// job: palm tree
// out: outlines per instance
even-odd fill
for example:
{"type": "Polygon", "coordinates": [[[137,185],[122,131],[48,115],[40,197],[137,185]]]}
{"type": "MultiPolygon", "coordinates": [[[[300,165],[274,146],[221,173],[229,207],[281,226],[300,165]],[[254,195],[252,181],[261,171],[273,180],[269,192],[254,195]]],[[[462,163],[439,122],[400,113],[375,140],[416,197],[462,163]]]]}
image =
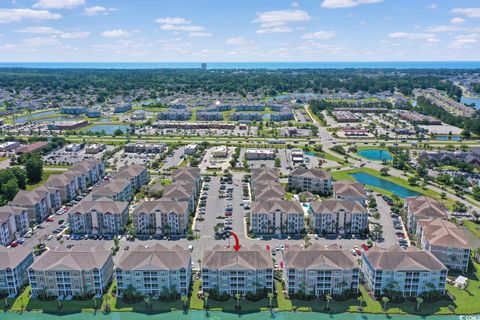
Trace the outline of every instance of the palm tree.
{"type": "Polygon", "coordinates": [[[363,308],[363,304],[364,300],[363,296],[359,296],[357,299],[359,302],[359,307],[362,308],[363,308]]]}
{"type": "Polygon", "coordinates": [[[331,294],[327,294],[325,297],[327,302],[325,309],[328,310],[330,309],[330,302],[332,298],[331,294]]]}
{"type": "Polygon", "coordinates": [[[272,303],[274,296],[275,295],[271,292],[270,291],[267,295],[267,297],[269,300],[269,305],[271,311],[272,309],[272,303]]]}
{"type": "Polygon", "coordinates": [[[386,312],[387,308],[386,309],[387,305],[387,304],[390,300],[388,297],[384,296],[383,298],[382,296],[383,308],[386,312]]]}
{"type": "Polygon", "coordinates": [[[5,297],[4,301],[5,307],[5,311],[7,309],[9,305],[8,303],[8,299],[9,298],[5,297]]]}
{"type": "Polygon", "coordinates": [[[96,312],[97,308],[97,301],[95,297],[92,298],[94,305],[94,309],[96,312]]]}
{"type": "Polygon", "coordinates": [[[416,298],[417,306],[417,311],[420,311],[420,306],[423,301],[423,298],[419,297],[416,298]]]}
{"type": "Polygon", "coordinates": [[[60,299],[57,299],[57,308],[60,309],[62,308],[62,303],[60,299]]]}
{"type": "Polygon", "coordinates": [[[450,305],[447,306],[448,309],[453,313],[455,313],[455,306],[450,304],[450,305]]]}
{"type": "Polygon", "coordinates": [[[186,312],[187,308],[188,296],[186,295],[182,295],[181,298],[181,300],[183,304],[184,309],[186,312]]]}
{"type": "Polygon", "coordinates": [[[204,299],[203,297],[204,303],[204,308],[207,312],[208,307],[208,303],[209,293],[207,292],[204,293],[204,299]]]}
{"type": "Polygon", "coordinates": [[[148,311],[151,307],[150,302],[151,302],[150,300],[150,296],[147,295],[144,299],[144,300],[146,304],[147,309],[148,311]]]}
{"type": "Polygon", "coordinates": [[[240,309],[240,301],[241,297],[242,297],[240,293],[237,292],[234,297],[236,300],[236,309],[240,309]]]}

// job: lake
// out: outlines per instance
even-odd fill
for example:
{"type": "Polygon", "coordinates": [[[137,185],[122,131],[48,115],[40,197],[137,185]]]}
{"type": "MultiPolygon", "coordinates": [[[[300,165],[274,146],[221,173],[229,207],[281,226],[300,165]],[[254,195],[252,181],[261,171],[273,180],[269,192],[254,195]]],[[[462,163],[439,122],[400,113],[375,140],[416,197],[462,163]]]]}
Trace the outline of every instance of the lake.
{"type": "Polygon", "coordinates": [[[446,141],[459,141],[463,139],[459,136],[450,136],[440,135],[438,136],[434,136],[433,140],[446,141]]]}
{"type": "Polygon", "coordinates": [[[379,149],[368,149],[357,152],[358,155],[369,160],[380,161],[386,160],[387,161],[392,160],[392,156],[391,155],[388,151],[379,149]]]}
{"type": "Polygon", "coordinates": [[[462,96],[460,101],[461,103],[465,103],[469,105],[473,103],[474,103],[476,108],[479,109],[480,109],[480,98],[467,98],[462,96]]]}
{"type": "MultiPolygon", "coordinates": [[[[262,312],[240,315],[233,313],[225,313],[217,311],[210,311],[208,318],[203,311],[190,311],[186,314],[181,311],[174,312],[154,314],[150,315],[139,313],[124,312],[112,313],[106,315],[100,312],[96,314],[90,313],[82,313],[70,314],[66,316],[61,316],[31,312],[26,312],[22,314],[16,313],[4,313],[0,314],[0,320],[91,320],[95,319],[102,320],[169,320],[173,319],[180,320],[236,320],[240,319],[247,320],[264,320],[268,319],[285,320],[311,320],[315,319],[346,320],[417,320],[427,319],[425,317],[406,315],[363,314],[357,313],[348,313],[332,314],[309,312],[282,312],[276,313],[272,316],[266,312],[262,312]]],[[[453,316],[428,316],[427,320],[448,320],[459,319],[458,315],[453,316]]]]}
{"type": "Polygon", "coordinates": [[[59,112],[54,110],[50,110],[52,111],[47,111],[36,113],[31,114],[31,115],[20,117],[16,119],[15,118],[15,122],[20,123],[26,122],[46,116],[54,115],[55,114],[59,114],[59,112]]]}
{"type": "Polygon", "coordinates": [[[375,176],[366,173],[361,172],[355,173],[349,174],[357,181],[363,184],[368,185],[386,190],[395,194],[401,198],[413,197],[421,195],[420,193],[404,187],[397,184],[384,179],[379,178],[375,176]]]}
{"type": "Polygon", "coordinates": [[[106,135],[107,134],[112,134],[118,129],[122,130],[123,134],[124,133],[131,127],[128,125],[110,125],[106,124],[108,125],[95,125],[83,131],[89,132],[87,131],[96,132],[100,132],[104,131],[106,135]]]}

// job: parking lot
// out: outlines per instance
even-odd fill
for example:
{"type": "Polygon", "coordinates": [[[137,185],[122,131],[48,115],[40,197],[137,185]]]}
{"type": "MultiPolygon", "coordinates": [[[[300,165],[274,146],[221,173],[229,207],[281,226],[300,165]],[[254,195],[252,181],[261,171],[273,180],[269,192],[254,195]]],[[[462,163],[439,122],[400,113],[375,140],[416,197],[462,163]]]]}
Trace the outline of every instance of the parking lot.
{"type": "Polygon", "coordinates": [[[94,154],[86,154],[85,148],[77,151],[66,151],[64,147],[57,150],[51,152],[43,157],[44,164],[55,165],[71,165],[74,163],[88,159],[100,159],[106,150],[113,150],[115,146],[107,145],[105,150],[94,154]]]}
{"type": "Polygon", "coordinates": [[[180,146],[175,149],[172,154],[167,156],[164,161],[164,164],[162,168],[163,170],[167,170],[171,168],[172,167],[178,166],[183,159],[186,146],[180,146]]]}

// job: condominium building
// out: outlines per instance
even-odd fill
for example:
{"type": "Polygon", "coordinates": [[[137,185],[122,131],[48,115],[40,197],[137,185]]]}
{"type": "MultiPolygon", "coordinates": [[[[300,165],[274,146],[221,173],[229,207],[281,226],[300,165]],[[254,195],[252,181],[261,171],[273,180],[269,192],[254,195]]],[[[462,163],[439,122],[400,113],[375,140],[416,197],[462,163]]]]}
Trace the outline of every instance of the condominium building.
{"type": "Polygon", "coordinates": [[[62,296],[68,297],[101,294],[105,293],[108,285],[112,279],[114,265],[110,249],[106,250],[103,246],[92,246],[76,245],[70,249],[63,247],[58,248],[54,250],[48,250],[33,263],[28,269],[29,280],[33,296],[44,294],[55,297],[62,296]]]}
{"type": "Polygon", "coordinates": [[[33,255],[31,251],[25,247],[7,248],[0,246],[0,290],[4,290],[9,294],[16,294],[20,293],[20,289],[28,282],[27,270],[34,261],[33,255]]]}
{"type": "Polygon", "coordinates": [[[226,249],[220,246],[217,246],[211,250],[204,250],[201,262],[201,269],[202,287],[205,292],[216,290],[221,294],[225,293],[231,295],[238,293],[242,295],[248,292],[254,293],[259,289],[273,290],[274,276],[274,270],[272,258],[269,250],[264,249],[259,246],[253,246],[249,248],[242,248],[237,252],[230,249],[226,249]]]}
{"type": "Polygon", "coordinates": [[[431,253],[427,251],[421,251],[415,247],[411,247],[404,249],[396,245],[386,249],[382,249],[378,247],[373,247],[362,254],[362,265],[361,269],[364,282],[369,292],[376,296],[382,295],[389,291],[399,292],[406,297],[415,297],[419,296],[423,293],[434,290],[441,294],[445,293],[446,280],[448,271],[445,265],[431,253]]]}
{"type": "Polygon", "coordinates": [[[310,226],[319,234],[338,234],[342,235],[347,234],[358,234],[368,229],[368,211],[359,202],[348,200],[329,199],[319,202],[312,202],[310,208],[310,226]]]}
{"type": "Polygon", "coordinates": [[[142,295],[158,296],[167,291],[174,290],[180,294],[188,294],[190,285],[192,272],[191,267],[191,256],[189,251],[179,246],[168,249],[158,243],[151,246],[140,245],[127,251],[125,251],[116,266],[115,272],[117,284],[117,293],[121,296],[128,287],[132,286],[142,295]]]}
{"type": "Polygon", "coordinates": [[[342,180],[336,181],[333,185],[333,194],[334,198],[341,200],[348,200],[355,201],[359,203],[364,207],[367,198],[366,191],[363,184],[356,182],[348,180],[342,180]]]}
{"type": "Polygon", "coordinates": [[[349,251],[340,249],[337,245],[333,245],[326,247],[314,245],[307,249],[299,248],[291,248],[288,250],[282,251],[284,264],[283,275],[285,286],[289,294],[296,294],[301,292],[318,296],[322,296],[328,294],[338,295],[343,293],[347,290],[354,292],[358,292],[360,273],[360,268],[357,262],[349,251]]]}
{"type": "Polygon", "coordinates": [[[313,168],[308,169],[303,167],[298,167],[291,171],[288,177],[288,185],[289,189],[293,190],[302,191],[308,191],[313,193],[326,194],[330,194],[332,190],[332,178],[331,174],[326,171],[313,168]]]}
{"type": "Polygon", "coordinates": [[[85,189],[86,186],[93,185],[102,179],[105,175],[105,165],[103,162],[93,159],[88,159],[80,162],[75,163],[69,171],[74,172],[78,176],[84,177],[85,185],[80,186],[80,189],[85,189]]]}
{"type": "Polygon", "coordinates": [[[131,181],[132,186],[133,190],[139,190],[143,185],[147,184],[149,180],[149,176],[146,167],[142,165],[131,165],[127,167],[121,167],[118,172],[114,174],[112,178],[113,180],[122,179],[126,179],[131,181]]]}
{"type": "Polygon", "coordinates": [[[190,212],[194,210],[197,193],[195,189],[195,185],[193,182],[183,181],[176,181],[171,184],[166,186],[165,187],[163,193],[163,199],[180,202],[184,202],[188,204],[188,211],[190,212]]]}
{"type": "Polygon", "coordinates": [[[305,229],[304,214],[301,204],[297,201],[275,200],[268,200],[264,201],[255,201],[251,203],[250,224],[250,231],[256,234],[278,234],[276,235],[287,234],[296,235],[301,233],[305,229]]]}
{"type": "Polygon", "coordinates": [[[438,201],[432,198],[425,196],[419,196],[417,197],[407,198],[405,204],[407,211],[408,231],[413,234],[417,231],[417,224],[418,220],[423,219],[433,219],[437,218],[446,219],[448,218],[448,212],[444,205],[438,201]]]}
{"type": "Polygon", "coordinates": [[[196,194],[200,189],[202,181],[200,170],[199,168],[195,167],[191,167],[187,166],[187,167],[180,168],[173,171],[172,176],[172,180],[175,182],[181,181],[182,182],[192,182],[195,186],[194,190],[196,194]]]}
{"type": "Polygon", "coordinates": [[[74,173],[71,174],[66,173],[60,174],[50,175],[46,182],[45,181],[45,186],[49,186],[58,189],[60,193],[60,197],[62,202],[67,202],[73,200],[77,194],[78,189],[78,185],[76,182],[76,177],[74,173]]]}
{"type": "Polygon", "coordinates": [[[133,196],[133,188],[131,180],[125,179],[116,179],[112,180],[103,181],[97,186],[92,189],[91,196],[91,200],[96,200],[102,198],[106,198],[110,199],[114,201],[130,201],[133,196]]]}
{"type": "Polygon", "coordinates": [[[9,205],[21,207],[27,209],[29,220],[40,224],[44,219],[46,219],[51,212],[61,207],[61,197],[58,189],[50,187],[44,185],[35,189],[30,191],[20,190],[12,201],[9,202],[9,205]]]}
{"type": "Polygon", "coordinates": [[[256,183],[254,188],[252,188],[252,198],[258,201],[268,200],[283,199],[285,195],[285,189],[279,182],[272,180],[263,180],[265,181],[260,181],[256,183]]]}
{"type": "Polygon", "coordinates": [[[153,201],[146,201],[142,202],[136,207],[132,213],[132,218],[133,224],[138,235],[182,235],[186,234],[189,216],[189,204],[185,201],[179,201],[164,199],[153,201]]]}
{"type": "Polygon", "coordinates": [[[419,220],[417,224],[417,240],[418,238],[422,249],[430,252],[435,256],[446,266],[452,270],[458,270],[466,272],[468,268],[471,247],[469,243],[469,240],[463,229],[451,222],[440,218],[438,218],[431,220],[419,220]]]}
{"type": "Polygon", "coordinates": [[[29,227],[29,219],[27,209],[20,207],[7,205],[0,207],[0,245],[7,246],[13,241],[22,236],[26,233],[29,227]]]}
{"type": "Polygon", "coordinates": [[[128,202],[113,201],[104,197],[95,201],[84,199],[68,211],[68,219],[70,224],[70,228],[73,234],[102,235],[113,235],[122,233],[128,221],[128,202]]]}
{"type": "Polygon", "coordinates": [[[279,180],[279,175],[277,170],[272,168],[268,168],[265,166],[261,166],[260,168],[252,169],[251,176],[251,185],[253,190],[255,188],[257,183],[260,183],[270,181],[274,181],[278,182],[279,180]]]}

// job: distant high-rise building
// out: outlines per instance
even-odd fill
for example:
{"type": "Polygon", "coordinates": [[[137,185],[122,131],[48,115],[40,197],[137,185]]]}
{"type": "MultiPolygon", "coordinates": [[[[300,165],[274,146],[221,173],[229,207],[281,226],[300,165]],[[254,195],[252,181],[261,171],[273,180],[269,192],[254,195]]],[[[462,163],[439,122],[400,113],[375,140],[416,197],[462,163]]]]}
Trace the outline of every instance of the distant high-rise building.
{"type": "Polygon", "coordinates": [[[203,70],[207,70],[207,63],[201,63],[201,69],[203,70]]]}

